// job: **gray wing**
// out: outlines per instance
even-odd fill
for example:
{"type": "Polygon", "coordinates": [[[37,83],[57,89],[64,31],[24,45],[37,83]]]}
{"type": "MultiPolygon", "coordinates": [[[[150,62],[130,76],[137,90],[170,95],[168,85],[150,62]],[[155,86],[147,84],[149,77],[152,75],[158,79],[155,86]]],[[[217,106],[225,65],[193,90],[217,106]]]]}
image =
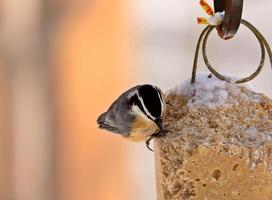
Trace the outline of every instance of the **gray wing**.
{"type": "Polygon", "coordinates": [[[131,124],[135,117],[131,112],[131,107],[130,98],[133,93],[139,86],[135,86],[124,93],[111,105],[107,112],[104,113],[100,115],[97,121],[98,125],[99,123],[99,128],[105,129],[114,133],[120,134],[123,135],[129,135],[131,124]]]}
{"type": "Polygon", "coordinates": [[[97,120],[98,125],[99,123],[99,128],[108,130],[114,133],[120,133],[120,130],[116,127],[115,127],[112,125],[107,124],[105,120],[106,120],[107,114],[108,113],[105,113],[101,114],[97,120]]]}

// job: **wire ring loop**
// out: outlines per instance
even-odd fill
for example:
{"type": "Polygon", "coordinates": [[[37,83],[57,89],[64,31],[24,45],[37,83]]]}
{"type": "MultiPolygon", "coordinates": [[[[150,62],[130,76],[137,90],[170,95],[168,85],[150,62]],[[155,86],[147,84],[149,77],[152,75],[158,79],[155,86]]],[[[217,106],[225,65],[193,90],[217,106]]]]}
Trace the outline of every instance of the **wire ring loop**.
{"type": "MultiPolygon", "coordinates": [[[[222,75],[215,70],[210,64],[207,56],[206,49],[206,48],[208,37],[213,29],[215,28],[213,27],[211,27],[207,32],[204,38],[202,48],[203,58],[206,65],[211,72],[218,78],[222,80],[226,80],[226,81],[230,82],[230,79],[222,75]]],[[[261,58],[259,66],[255,72],[249,76],[245,78],[240,79],[234,82],[237,83],[242,83],[247,82],[251,80],[257,76],[261,71],[262,67],[264,66],[265,56],[265,50],[264,45],[259,35],[254,32],[253,32],[254,34],[257,38],[259,42],[261,49],[261,58]]],[[[251,31],[252,29],[246,25],[251,31]]],[[[242,23],[243,25],[243,22],[242,23]]]]}
{"type": "MultiPolygon", "coordinates": [[[[231,78],[226,77],[217,72],[210,64],[207,56],[206,49],[208,38],[211,32],[211,31],[216,27],[208,25],[202,32],[199,38],[197,45],[194,59],[191,83],[195,83],[196,74],[199,51],[201,44],[201,43],[203,39],[202,49],[202,53],[204,61],[206,65],[210,72],[218,78],[224,81],[231,82],[231,78]]],[[[235,83],[244,83],[249,81],[255,78],[261,71],[264,65],[265,57],[265,47],[267,51],[269,56],[271,65],[272,65],[272,53],[268,43],[262,35],[255,27],[245,20],[242,20],[241,23],[251,30],[257,38],[261,48],[261,58],[260,63],[257,69],[254,73],[249,76],[235,81],[235,83]]]]}

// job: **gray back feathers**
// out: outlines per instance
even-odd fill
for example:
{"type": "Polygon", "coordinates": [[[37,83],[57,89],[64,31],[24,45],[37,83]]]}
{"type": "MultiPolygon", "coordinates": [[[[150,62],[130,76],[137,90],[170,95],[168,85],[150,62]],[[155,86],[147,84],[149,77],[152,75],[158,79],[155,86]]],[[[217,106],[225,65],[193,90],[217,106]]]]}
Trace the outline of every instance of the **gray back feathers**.
{"type": "Polygon", "coordinates": [[[132,107],[134,105],[138,107],[139,109],[145,116],[153,121],[160,120],[162,115],[163,109],[163,100],[161,92],[157,87],[150,85],[138,85],[128,90],[121,95],[110,107],[108,111],[99,116],[97,120],[99,127],[110,131],[114,133],[125,135],[129,135],[130,133],[132,122],[134,121],[136,113],[133,112],[132,107]]]}
{"type": "Polygon", "coordinates": [[[131,111],[132,104],[131,99],[135,92],[139,86],[135,86],[122,94],[117,100],[115,100],[108,110],[108,111],[100,115],[97,121],[99,125],[99,127],[110,131],[114,133],[125,135],[129,135],[130,128],[131,124],[135,117],[131,111]]]}

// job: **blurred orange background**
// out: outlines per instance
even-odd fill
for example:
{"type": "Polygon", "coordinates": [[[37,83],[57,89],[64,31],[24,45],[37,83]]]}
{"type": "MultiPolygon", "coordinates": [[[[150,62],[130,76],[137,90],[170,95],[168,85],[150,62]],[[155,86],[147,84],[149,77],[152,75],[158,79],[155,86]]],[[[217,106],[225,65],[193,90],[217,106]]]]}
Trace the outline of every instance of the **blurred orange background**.
{"type": "MultiPolygon", "coordinates": [[[[195,45],[203,26],[196,24],[196,17],[205,15],[197,1],[189,1],[173,0],[169,1],[145,0],[78,1],[58,0],[2,0],[0,4],[0,175],[0,199],[27,200],[138,200],[156,199],[154,163],[153,153],[147,151],[144,144],[127,141],[120,137],[97,128],[96,119],[125,90],[139,83],[152,83],[166,91],[190,77],[195,45]]],[[[248,30],[241,26],[236,37],[228,42],[218,39],[216,32],[211,36],[208,49],[211,60],[223,73],[230,73],[243,77],[256,69],[260,53],[257,41],[248,30]]],[[[271,44],[272,27],[267,25],[270,16],[262,14],[271,12],[272,6],[269,0],[263,0],[262,3],[254,2],[245,2],[243,16],[259,28],[271,44]]],[[[272,74],[268,61],[263,71],[251,84],[258,90],[272,97],[271,78],[272,74]]]]}
{"type": "Polygon", "coordinates": [[[114,0],[112,1],[100,1],[87,5],[82,12],[66,16],[71,19],[65,21],[60,25],[56,40],[56,64],[58,71],[56,79],[58,87],[57,92],[57,104],[60,105],[57,109],[59,124],[59,131],[57,152],[59,157],[57,167],[58,199],[128,199],[131,192],[130,179],[127,174],[124,164],[124,159],[127,153],[125,147],[119,138],[114,137],[108,133],[103,133],[97,129],[96,120],[99,115],[103,112],[121,90],[128,86],[133,75],[133,65],[128,59],[130,55],[128,44],[128,22],[124,14],[126,1],[114,0]],[[64,73],[66,78],[62,78],[64,73]]]}

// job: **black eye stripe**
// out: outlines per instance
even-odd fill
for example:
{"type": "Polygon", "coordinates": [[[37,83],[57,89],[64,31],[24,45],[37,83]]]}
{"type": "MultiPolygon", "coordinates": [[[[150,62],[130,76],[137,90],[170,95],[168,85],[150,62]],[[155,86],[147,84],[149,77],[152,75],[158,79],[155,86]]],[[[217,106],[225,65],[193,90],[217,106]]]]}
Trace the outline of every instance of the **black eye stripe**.
{"type": "Polygon", "coordinates": [[[163,101],[163,99],[160,91],[157,90],[160,98],[161,100],[162,103],[163,101]]]}
{"type": "Polygon", "coordinates": [[[143,100],[144,105],[148,111],[152,116],[152,117],[157,118],[161,117],[162,107],[160,98],[162,97],[158,95],[159,91],[158,93],[157,89],[150,85],[144,85],[139,88],[139,95],[143,100]]]}
{"type": "Polygon", "coordinates": [[[156,88],[157,91],[160,99],[161,101],[161,113],[162,115],[163,107],[163,100],[162,95],[160,90],[156,88]]]}

